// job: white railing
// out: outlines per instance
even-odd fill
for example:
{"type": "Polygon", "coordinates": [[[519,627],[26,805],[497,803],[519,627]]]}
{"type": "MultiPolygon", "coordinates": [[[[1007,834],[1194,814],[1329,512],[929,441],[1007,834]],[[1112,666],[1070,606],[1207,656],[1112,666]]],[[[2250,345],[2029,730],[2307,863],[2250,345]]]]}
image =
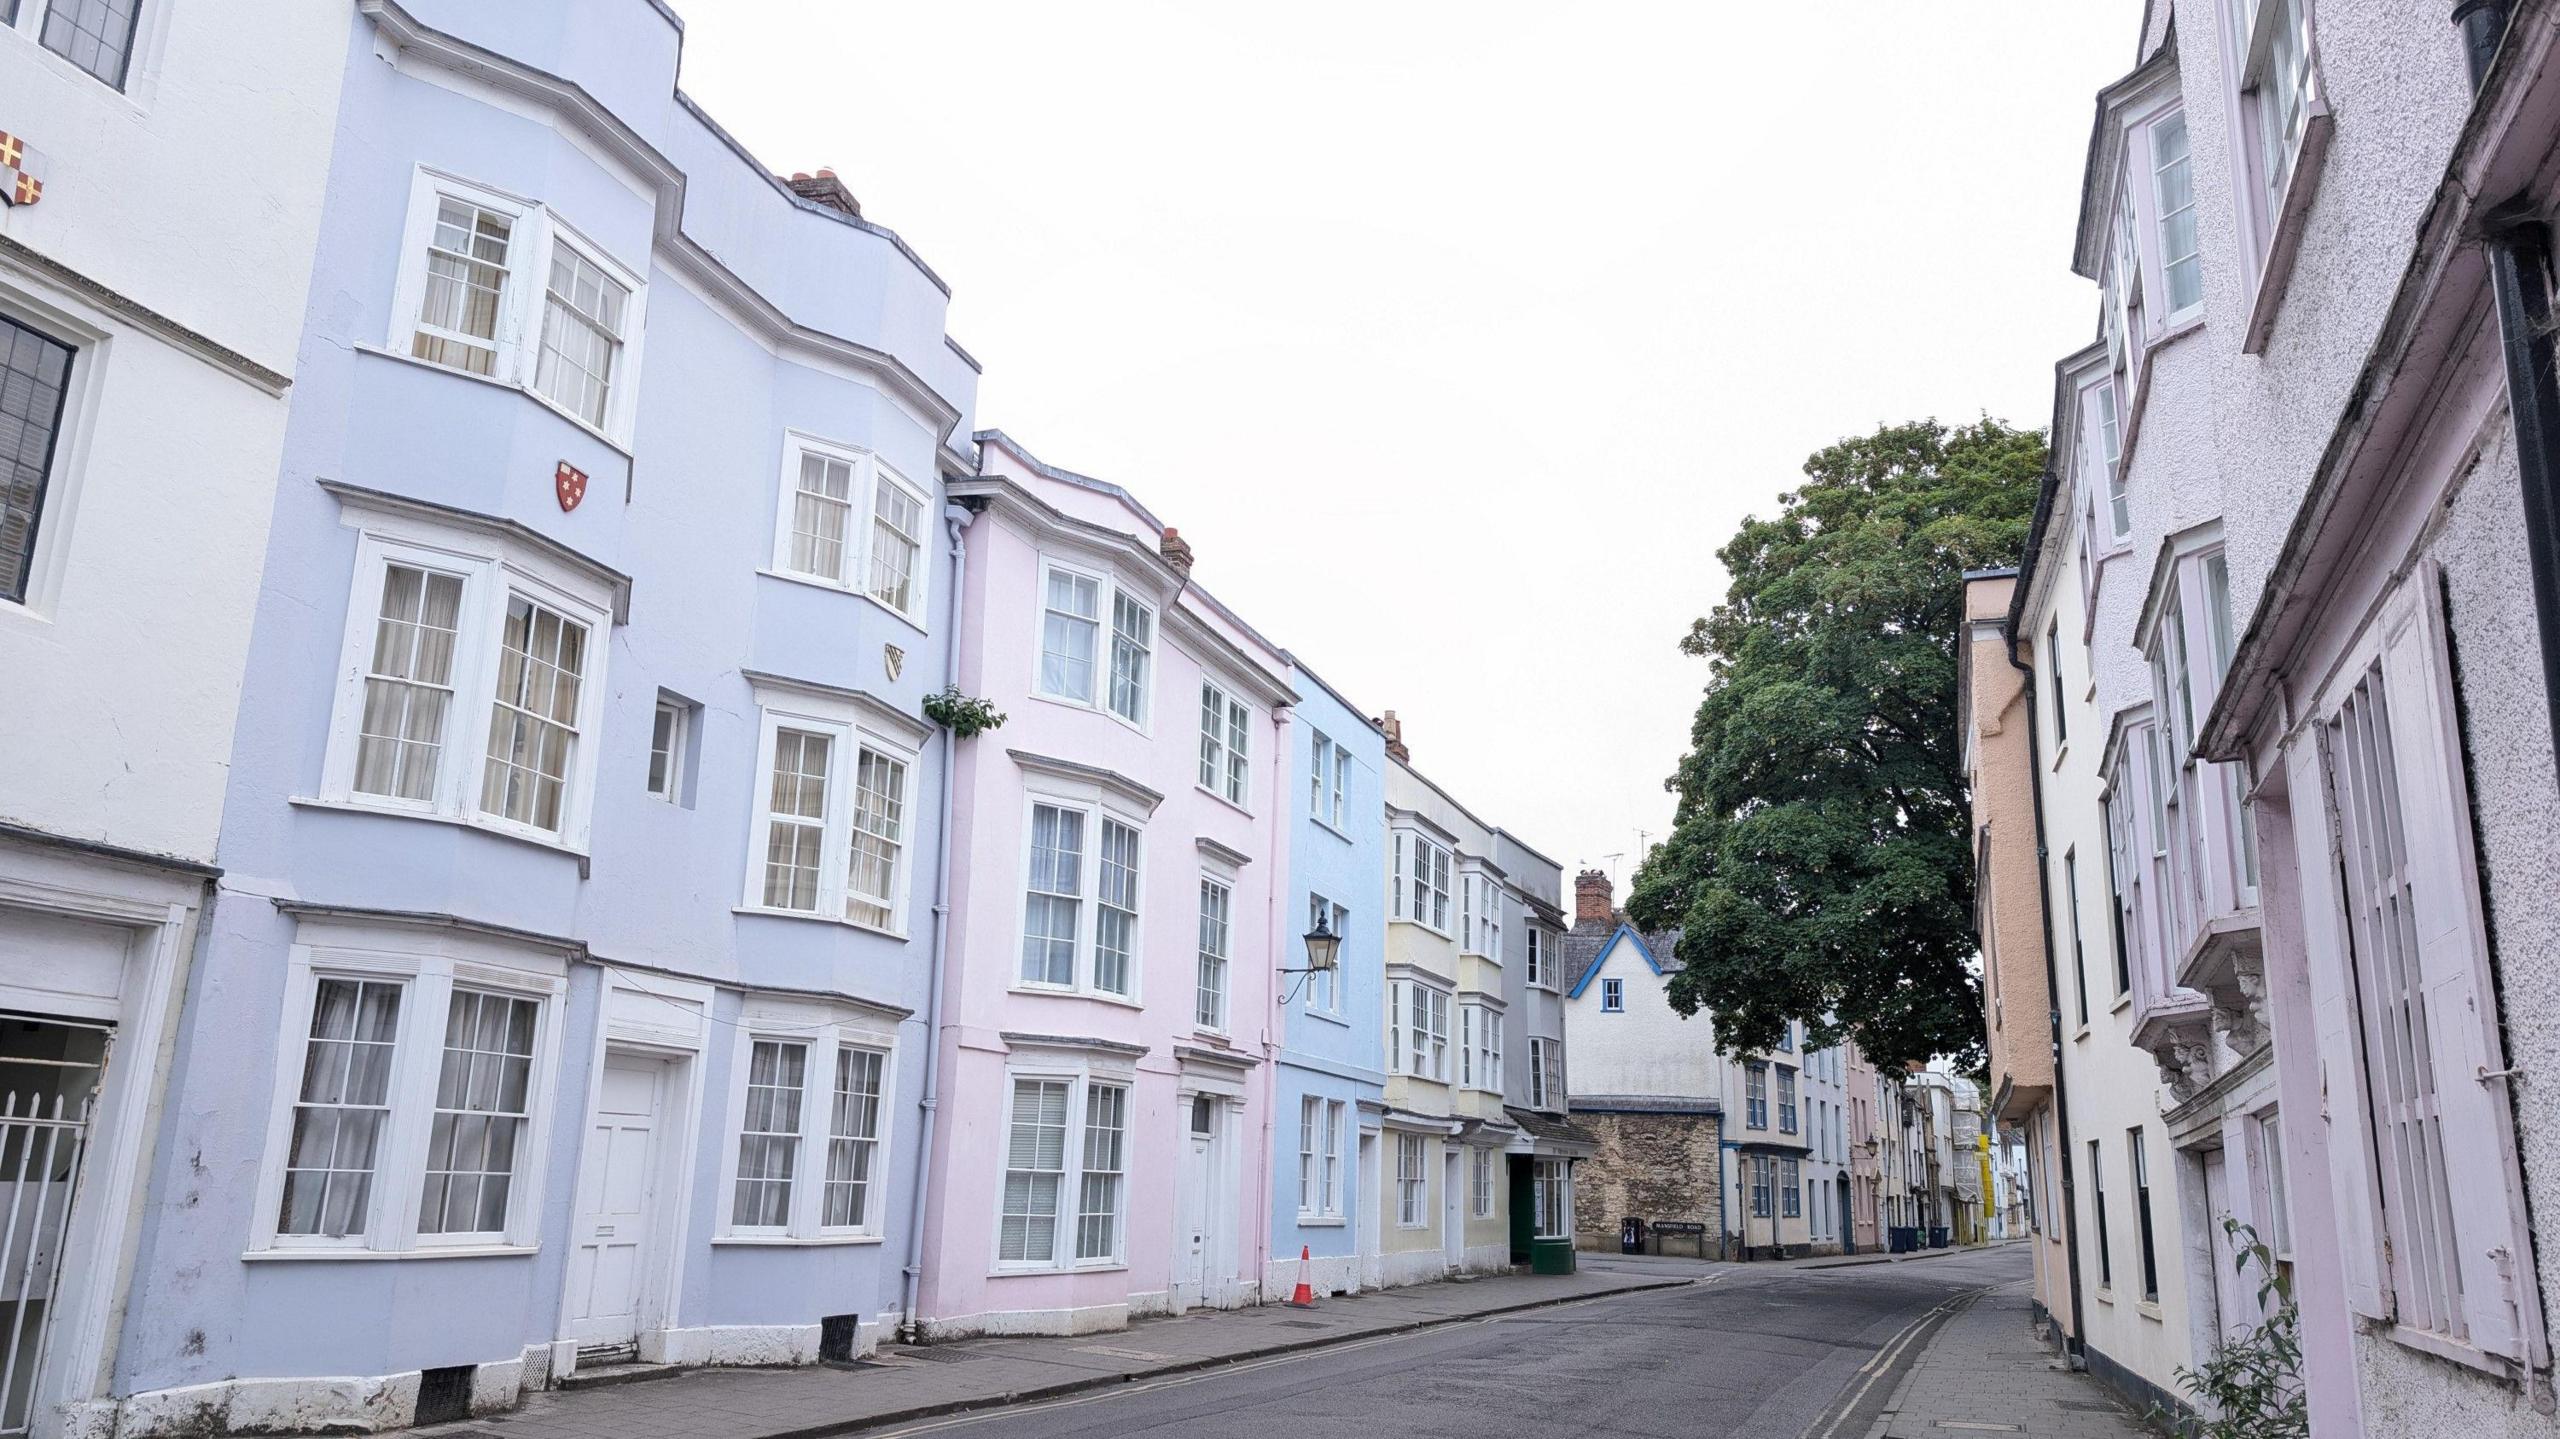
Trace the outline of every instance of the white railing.
{"type": "Polygon", "coordinates": [[[0,1093],[0,1337],[0,1436],[27,1435],[61,1257],[87,1140],[89,1106],[85,1099],[73,1107],[64,1096],[0,1093]]]}

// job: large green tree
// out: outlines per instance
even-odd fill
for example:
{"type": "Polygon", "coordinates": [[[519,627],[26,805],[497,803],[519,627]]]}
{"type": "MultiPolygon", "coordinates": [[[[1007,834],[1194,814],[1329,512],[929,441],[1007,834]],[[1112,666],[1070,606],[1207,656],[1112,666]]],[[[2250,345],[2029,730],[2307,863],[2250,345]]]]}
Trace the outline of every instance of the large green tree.
{"type": "Polygon", "coordinates": [[[1693,626],[1680,647],[1711,665],[1688,751],[1668,785],[1679,797],[1675,830],[1639,867],[1629,907],[1642,926],[1683,928],[1671,998],[1684,1012],[1713,1011],[1719,1048],[1733,1054],[1772,1048],[1789,1018],[1806,1020],[1816,1046],[1853,1034],[1879,1065],[1950,1054],[1969,1065],[1982,1043],[1965,790],[1955,700],[1963,570],[2017,562],[2046,456],[2043,435],[1987,420],[1951,429],[1932,420],[1887,427],[1815,452],[1776,517],[1748,519],[1718,555],[1731,580],[1725,601],[1693,626]]]}

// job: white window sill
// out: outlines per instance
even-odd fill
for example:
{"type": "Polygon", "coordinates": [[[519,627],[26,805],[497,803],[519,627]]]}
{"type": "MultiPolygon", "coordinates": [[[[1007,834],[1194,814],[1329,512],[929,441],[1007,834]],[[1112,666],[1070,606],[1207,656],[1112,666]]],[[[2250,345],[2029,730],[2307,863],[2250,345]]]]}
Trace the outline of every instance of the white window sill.
{"type": "Polygon", "coordinates": [[[2359,1315],[2358,1323],[2400,1345],[2452,1363],[2483,1371],[2500,1379],[2512,1380],[2518,1371],[2513,1363],[2443,1335],[2385,1321],[2368,1320],[2359,1315]]]}
{"type": "Polygon", "coordinates": [[[2110,1013],[2121,1013],[2127,1010],[2132,1002],[2132,995],[2129,990],[2118,995],[2110,1005],[2110,1013]]]}
{"type": "Polygon", "coordinates": [[[1390,924],[1406,925],[1417,928],[1440,939],[1446,940],[1451,938],[1450,932],[1444,929],[1436,928],[1426,921],[1400,916],[1391,919],[1390,924]]]}
{"type": "Polygon", "coordinates": [[[2158,1302],[2154,1300],[2145,1299],[2136,1301],[2136,1310],[2141,1316],[2154,1322],[2165,1323],[2163,1312],[2158,1302]]]}
{"type": "Polygon", "coordinates": [[[529,1257],[538,1253],[537,1245],[480,1244],[476,1245],[425,1246],[399,1250],[387,1250],[356,1247],[280,1247],[248,1251],[240,1256],[244,1262],[362,1261],[369,1262],[502,1257],[529,1257]]]}
{"type": "MultiPolygon", "coordinates": [[[[1096,701],[1045,692],[1034,689],[1027,696],[1031,701],[1103,717],[1143,737],[1152,738],[1152,732],[1148,727],[1121,714],[1096,701]]],[[[1151,701],[1152,691],[1145,699],[1151,701]]]]}
{"type": "Polygon", "coordinates": [[[1321,1215],[1302,1212],[1297,1217],[1296,1224],[1302,1228],[1341,1228],[1346,1226],[1347,1220],[1342,1215],[1321,1215]]]}
{"type": "Polygon", "coordinates": [[[1229,1032],[1221,1028],[1214,1028],[1196,1023],[1191,1033],[1193,1037],[1221,1050],[1233,1048],[1233,1038],[1229,1032]]]}
{"type": "Polygon", "coordinates": [[[1117,1259],[1108,1261],[1088,1261],[1079,1263],[1036,1265],[1020,1265],[991,1268],[986,1277],[997,1280],[1024,1277],[1046,1277],[1062,1275],[1128,1272],[1126,1263],[1117,1259]]]}
{"type": "Polygon", "coordinates": [[[1253,812],[1243,805],[1206,785],[1195,782],[1195,790],[1222,805],[1250,818],[1253,812]]]}
{"type": "Polygon", "coordinates": [[[1321,1021],[1348,1029],[1350,1025],[1349,1018],[1334,1012],[1308,1006],[1300,1010],[1301,1017],[1321,1021]]]}
{"type": "Polygon", "coordinates": [[[2067,759],[2070,748],[2068,740],[2057,746],[2049,763],[2049,770],[2056,773],[2061,771],[2067,759]]]}
{"type": "Polygon", "coordinates": [[[708,1242],[714,1247],[742,1247],[808,1248],[877,1245],[884,1243],[881,1235],[848,1234],[803,1237],[788,1235],[727,1235],[714,1237],[708,1242]]]}
{"type": "Polygon", "coordinates": [[[733,907],[732,914],[759,916],[836,926],[900,942],[907,942],[911,936],[901,931],[883,929],[848,918],[823,913],[757,905],[739,905],[733,907]]]}
{"type": "Polygon", "coordinates": [[[929,631],[921,618],[895,608],[868,591],[828,580],[823,577],[800,574],[768,567],[760,567],[755,572],[760,576],[810,588],[831,594],[861,600],[885,614],[902,622],[921,635],[928,635],[929,631]]]}
{"type": "Polygon", "coordinates": [[[1310,815],[1310,820],[1320,830],[1347,844],[1356,844],[1354,837],[1337,824],[1322,817],[1310,815]]]}
{"type": "Polygon", "coordinates": [[[473,830],[506,840],[560,853],[586,862],[590,857],[587,850],[558,838],[491,820],[483,815],[458,815],[446,812],[371,802],[361,798],[334,799],[309,796],[290,796],[287,802],[294,807],[326,810],[432,823],[473,830]]]}
{"type": "Polygon", "coordinates": [[[2086,1041],[2091,1037],[2091,1030],[2087,1022],[2083,1021],[2078,1027],[2072,1036],[2075,1042],[2086,1041]]]}
{"type": "Polygon", "coordinates": [[[350,346],[356,351],[523,396],[610,448],[627,462],[632,459],[632,451],[626,444],[532,388],[509,379],[481,374],[424,360],[385,345],[359,341],[350,346]]]}
{"type": "Polygon", "coordinates": [[[2285,189],[2268,221],[2272,233],[2265,254],[2259,258],[2242,345],[2243,353],[2263,353],[2289,285],[2311,205],[2318,192],[2334,122],[2326,104],[2315,100],[2305,120],[2286,179],[2285,189]]]}
{"type": "Polygon", "coordinates": [[[1098,990],[1018,982],[1008,987],[1008,993],[1031,997],[1086,1000],[1133,1010],[1142,1010],[1145,1006],[1135,998],[1098,990]]]}
{"type": "Polygon", "coordinates": [[[1407,1223],[1400,1220],[1396,1226],[1397,1229],[1404,1231],[1426,1231],[1432,1227],[1427,1221],[1407,1223]]]}

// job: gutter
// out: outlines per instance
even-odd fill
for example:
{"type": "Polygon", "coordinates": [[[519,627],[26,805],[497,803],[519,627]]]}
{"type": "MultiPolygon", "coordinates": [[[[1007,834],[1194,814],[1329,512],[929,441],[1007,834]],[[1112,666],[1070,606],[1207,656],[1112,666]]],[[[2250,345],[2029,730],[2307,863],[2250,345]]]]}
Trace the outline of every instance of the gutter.
{"type": "MultiPolygon", "coordinates": [[[[2497,311],[2499,335],[2517,455],[2523,515],[2548,712],[2556,753],[2560,753],[2560,382],[2560,354],[2555,354],[2551,233],[2524,195],[2483,217],[2484,244],[2497,311]]],[[[2488,77],[2510,26],[2510,0],[2460,0],[2451,14],[2462,35],[2474,96],[2488,77]]]]}
{"type": "Polygon", "coordinates": [[[2034,803],[2038,887],[2044,946],[2057,1150],[2072,1315],[2071,1332],[2063,1347],[2070,1367],[2086,1371],[2084,1301],[2063,1034],[2053,913],[2038,702],[2039,680],[2032,666],[2020,660],[2018,645],[2020,622],[2060,482],[2050,469],[2042,483],[2002,633],[2008,663],[2023,674],[2030,761],[2029,771],[2034,803]]]}
{"type": "MultiPolygon", "coordinates": [[[[941,770],[926,1025],[927,1041],[908,1250],[902,1273],[902,1312],[906,1343],[921,1339],[918,1310],[926,1215],[932,1212],[928,1201],[931,1184],[931,1157],[937,1129],[942,1017],[947,983],[955,775],[958,759],[956,734],[945,727],[941,770]]],[[[946,647],[945,688],[956,687],[962,607],[967,569],[965,531],[977,514],[973,509],[947,504],[944,514],[952,566],[946,647]]]]}

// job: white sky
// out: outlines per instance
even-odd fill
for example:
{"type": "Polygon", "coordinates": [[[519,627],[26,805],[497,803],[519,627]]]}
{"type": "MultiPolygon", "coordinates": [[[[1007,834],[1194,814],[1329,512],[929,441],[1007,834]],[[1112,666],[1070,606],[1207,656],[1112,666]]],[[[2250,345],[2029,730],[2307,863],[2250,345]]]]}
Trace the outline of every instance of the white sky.
{"type": "Polygon", "coordinates": [[[1049,461],[1123,484],[1198,546],[1201,582],[1370,712],[1396,708],[1422,771],[1562,864],[1631,871],[1640,829],[1659,839],[1705,666],[1674,647],[1725,588],[1713,555],[1747,513],[1769,513],[1811,450],[1890,420],[2049,419],[2052,363],[2094,333],[2096,294],[2067,265],[2094,92],[2132,66],[2141,0],[1712,0],[1676,5],[1459,3],[794,3],[790,0],[675,0],[688,23],[684,89],[777,171],[830,166],[954,287],[950,332],[986,365],[978,414],[1049,461]]]}

